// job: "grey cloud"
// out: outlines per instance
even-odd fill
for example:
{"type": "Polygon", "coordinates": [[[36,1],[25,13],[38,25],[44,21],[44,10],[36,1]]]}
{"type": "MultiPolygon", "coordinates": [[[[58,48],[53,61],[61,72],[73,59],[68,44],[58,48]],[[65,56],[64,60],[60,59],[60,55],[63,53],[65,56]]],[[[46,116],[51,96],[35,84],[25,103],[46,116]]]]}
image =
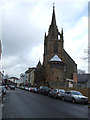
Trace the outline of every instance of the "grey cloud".
{"type": "MultiPolygon", "coordinates": [[[[39,55],[35,57],[36,54],[32,53],[36,51],[33,50],[34,47],[39,45],[39,44],[43,43],[44,36],[44,32],[48,30],[46,29],[40,29],[42,28],[40,22],[42,22],[42,17],[41,15],[44,14],[49,14],[46,12],[51,11],[51,15],[52,13],[52,4],[51,2],[48,6],[48,2],[44,5],[42,1],[44,12],[42,11],[38,11],[41,13],[42,13],[40,16],[41,19],[39,19],[39,17],[37,21],[37,17],[35,14],[32,14],[35,17],[31,18],[32,8],[36,8],[37,3],[34,4],[33,2],[29,4],[27,3],[21,4],[23,3],[16,4],[12,10],[4,10],[3,13],[2,33],[2,39],[3,51],[2,56],[3,54],[3,59],[5,59],[5,61],[10,60],[11,64],[10,63],[8,67],[8,64],[4,63],[3,68],[6,72],[12,75],[16,75],[17,74],[19,75],[20,72],[24,71],[29,67],[35,66],[38,62],[37,59],[39,59],[40,55],[38,54],[39,55]],[[11,56],[14,58],[15,55],[16,62],[15,59],[14,61],[9,58],[11,56]],[[37,23],[35,23],[36,20],[37,23]],[[39,25],[38,23],[39,20],[39,25]],[[34,18],[34,21],[33,20],[34,18]],[[32,55],[33,54],[35,55],[32,55]],[[34,57],[36,58],[33,58],[34,57]]],[[[59,31],[61,27],[68,30],[68,29],[71,25],[72,28],[72,23],[74,24],[76,21],[77,17],[78,7],[75,12],[75,8],[69,4],[61,3],[55,3],[56,8],[55,9],[56,13],[56,17],[57,23],[59,29],[59,31]],[[72,12],[71,10],[72,8],[72,12]],[[75,17],[72,17],[73,16],[75,17]]],[[[43,24],[43,28],[47,27],[45,25],[47,24],[43,24]]],[[[38,9],[39,5],[38,5],[36,10],[38,9]]],[[[40,50],[36,52],[41,52],[40,50]]],[[[40,10],[42,10],[42,7],[41,8],[40,10]]],[[[40,13],[36,14],[38,15],[40,13]]],[[[48,27],[50,26],[48,25],[47,25],[48,27]]],[[[50,19],[51,21],[51,16],[50,19]]]]}

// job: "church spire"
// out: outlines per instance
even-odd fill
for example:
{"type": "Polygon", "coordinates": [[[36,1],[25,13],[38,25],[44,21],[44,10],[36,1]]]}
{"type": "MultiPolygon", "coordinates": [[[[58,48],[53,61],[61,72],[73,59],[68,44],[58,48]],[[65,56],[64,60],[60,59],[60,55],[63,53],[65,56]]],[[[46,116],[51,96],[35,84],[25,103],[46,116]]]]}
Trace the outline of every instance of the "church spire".
{"type": "Polygon", "coordinates": [[[55,6],[53,2],[53,8],[52,19],[51,24],[52,26],[56,26],[56,22],[55,11],[55,6]]]}
{"type": "Polygon", "coordinates": [[[55,10],[55,6],[53,2],[53,11],[52,16],[51,25],[49,26],[48,35],[50,39],[55,39],[53,40],[58,39],[58,29],[56,23],[55,10]]]}

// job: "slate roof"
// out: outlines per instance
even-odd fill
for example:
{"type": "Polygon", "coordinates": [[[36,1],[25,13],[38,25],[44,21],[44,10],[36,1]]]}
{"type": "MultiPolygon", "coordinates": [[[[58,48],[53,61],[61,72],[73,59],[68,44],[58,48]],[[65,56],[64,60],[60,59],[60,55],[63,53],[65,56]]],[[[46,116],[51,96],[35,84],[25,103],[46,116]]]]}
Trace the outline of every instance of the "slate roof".
{"type": "Polygon", "coordinates": [[[55,55],[48,61],[52,62],[50,61],[55,61],[62,62],[62,60],[56,55],[55,55]]]}
{"type": "Polygon", "coordinates": [[[87,82],[88,80],[88,78],[90,74],[77,74],[77,82],[87,82]]]}

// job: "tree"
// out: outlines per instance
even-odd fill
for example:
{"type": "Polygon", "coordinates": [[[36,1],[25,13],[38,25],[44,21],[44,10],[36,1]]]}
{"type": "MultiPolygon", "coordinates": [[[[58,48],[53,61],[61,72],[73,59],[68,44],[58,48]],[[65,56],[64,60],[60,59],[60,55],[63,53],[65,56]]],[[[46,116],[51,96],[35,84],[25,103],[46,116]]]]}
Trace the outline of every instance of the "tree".
{"type": "Polygon", "coordinates": [[[85,57],[84,56],[83,60],[88,60],[89,63],[90,61],[90,47],[87,48],[89,49],[84,49],[85,57]]]}
{"type": "Polygon", "coordinates": [[[90,47],[87,48],[89,49],[84,49],[85,57],[81,58],[84,59],[82,60],[88,63],[88,73],[90,73],[90,47]]]}

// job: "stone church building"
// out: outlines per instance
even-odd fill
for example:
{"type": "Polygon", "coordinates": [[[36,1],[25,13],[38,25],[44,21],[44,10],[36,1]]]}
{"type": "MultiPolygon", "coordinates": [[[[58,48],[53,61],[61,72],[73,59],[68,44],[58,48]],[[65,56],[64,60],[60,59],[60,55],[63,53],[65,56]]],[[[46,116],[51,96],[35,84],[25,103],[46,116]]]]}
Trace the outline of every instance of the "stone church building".
{"type": "Polygon", "coordinates": [[[65,84],[64,84],[66,80],[66,78],[71,79],[73,79],[73,74],[76,73],[77,73],[77,64],[75,62],[64,49],[64,41],[63,30],[62,28],[60,33],[59,31],[56,23],[55,10],[55,6],[53,6],[53,10],[51,24],[49,27],[48,33],[47,36],[45,32],[44,41],[44,48],[43,61],[43,65],[41,65],[40,60],[36,68],[35,73],[35,77],[36,75],[35,80],[36,86],[47,85],[45,86],[50,86],[50,87],[55,85],[58,86],[58,84],[62,86],[65,86],[65,84]],[[37,73],[40,71],[40,72],[38,75],[37,73]]]}

